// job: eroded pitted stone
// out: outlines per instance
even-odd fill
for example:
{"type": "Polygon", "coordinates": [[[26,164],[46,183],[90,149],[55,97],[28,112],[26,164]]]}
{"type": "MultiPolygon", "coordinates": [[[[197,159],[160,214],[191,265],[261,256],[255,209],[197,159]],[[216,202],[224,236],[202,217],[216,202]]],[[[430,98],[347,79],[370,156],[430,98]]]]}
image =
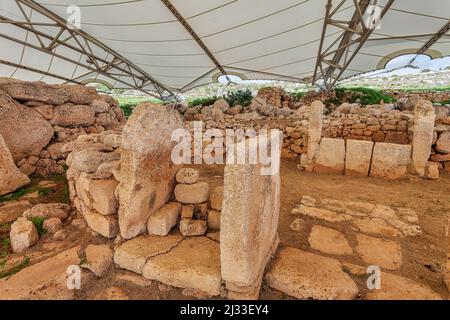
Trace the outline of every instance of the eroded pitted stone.
{"type": "Polygon", "coordinates": [[[420,101],[415,107],[415,116],[414,133],[412,147],[412,164],[415,172],[421,176],[425,176],[425,169],[431,153],[435,121],[436,117],[433,105],[430,101],[420,101]]]}
{"type": "Polygon", "coordinates": [[[117,192],[120,205],[119,212],[119,221],[122,238],[129,239],[146,231],[146,223],[150,215],[164,205],[168,200],[174,186],[176,173],[180,167],[172,163],[171,154],[172,150],[176,143],[171,140],[173,132],[177,129],[183,128],[183,123],[179,113],[165,106],[148,103],[143,103],[136,108],[123,130],[122,139],[122,156],[120,180],[117,192]]]}
{"type": "Polygon", "coordinates": [[[386,143],[376,143],[374,148],[370,173],[370,176],[392,179],[397,179],[407,175],[408,167],[411,161],[411,145],[405,145],[386,143]]]}
{"type": "Polygon", "coordinates": [[[30,180],[27,175],[26,175],[19,170],[14,163],[12,156],[1,134],[0,136],[0,196],[10,193],[24,186],[30,182],[30,180]]]}

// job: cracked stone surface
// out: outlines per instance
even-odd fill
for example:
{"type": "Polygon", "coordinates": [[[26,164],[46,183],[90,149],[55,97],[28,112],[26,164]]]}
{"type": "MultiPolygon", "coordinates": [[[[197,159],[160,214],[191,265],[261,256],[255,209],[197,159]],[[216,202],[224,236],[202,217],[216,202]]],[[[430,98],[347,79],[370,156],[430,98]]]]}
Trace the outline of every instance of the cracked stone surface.
{"type": "Polygon", "coordinates": [[[321,220],[332,222],[337,222],[350,221],[360,232],[387,237],[393,237],[404,236],[404,237],[421,235],[422,231],[418,223],[418,215],[414,210],[407,208],[397,208],[364,202],[335,200],[333,199],[326,199],[319,201],[310,196],[304,195],[301,200],[301,203],[291,211],[294,214],[300,214],[321,220]]]}
{"type": "Polygon", "coordinates": [[[164,237],[154,236],[140,236],[126,242],[116,249],[114,256],[114,263],[123,269],[129,270],[142,275],[142,270],[148,258],[160,255],[169,251],[179,244],[183,239],[183,237],[179,235],[169,235],[164,237]]]}
{"type": "Polygon", "coordinates": [[[206,237],[196,237],[181,241],[178,245],[168,252],[149,258],[143,269],[143,276],[148,279],[158,281],[171,286],[195,290],[199,291],[211,296],[216,296],[220,294],[220,289],[222,280],[220,266],[220,249],[218,243],[206,237]]]}

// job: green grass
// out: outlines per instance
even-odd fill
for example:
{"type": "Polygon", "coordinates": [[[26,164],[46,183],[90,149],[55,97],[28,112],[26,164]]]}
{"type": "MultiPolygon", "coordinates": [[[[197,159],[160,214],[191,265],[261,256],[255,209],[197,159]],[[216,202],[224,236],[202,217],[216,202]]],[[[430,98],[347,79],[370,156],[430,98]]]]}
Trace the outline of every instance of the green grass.
{"type": "Polygon", "coordinates": [[[4,258],[8,256],[9,254],[10,244],[10,240],[9,236],[8,236],[1,238],[0,243],[0,258],[4,258]]]}
{"type": "MultiPolygon", "coordinates": [[[[0,279],[6,278],[11,276],[17,273],[23,269],[24,268],[28,266],[30,261],[29,257],[25,257],[20,263],[7,270],[3,271],[2,269],[0,272],[0,279]]],[[[6,262],[6,260],[3,264],[3,269],[6,262]]]]}
{"type": "Polygon", "coordinates": [[[43,227],[44,221],[45,223],[45,218],[39,217],[31,217],[30,220],[35,226],[38,232],[39,236],[42,236],[46,234],[47,232],[47,230],[43,227]]]}
{"type": "Polygon", "coordinates": [[[188,106],[191,107],[200,106],[198,105],[207,106],[212,105],[220,98],[216,96],[211,96],[209,97],[201,97],[188,101],[188,106]]]}
{"type": "Polygon", "coordinates": [[[23,187],[18,190],[12,193],[0,197],[0,203],[10,201],[15,201],[19,199],[27,194],[31,192],[32,188],[29,188],[23,187]]]}
{"type": "Polygon", "coordinates": [[[386,103],[392,103],[396,101],[396,99],[384,93],[380,90],[363,87],[358,87],[346,88],[340,87],[342,88],[336,88],[335,91],[336,97],[329,102],[336,105],[340,104],[344,102],[353,103],[359,103],[362,105],[367,105],[378,104],[383,101],[386,103]]]}
{"type": "Polygon", "coordinates": [[[149,97],[143,97],[121,96],[116,96],[115,99],[117,99],[119,103],[120,108],[124,111],[125,116],[128,117],[132,114],[134,108],[141,103],[146,102],[156,103],[158,104],[162,103],[162,101],[158,99],[149,97]]]}

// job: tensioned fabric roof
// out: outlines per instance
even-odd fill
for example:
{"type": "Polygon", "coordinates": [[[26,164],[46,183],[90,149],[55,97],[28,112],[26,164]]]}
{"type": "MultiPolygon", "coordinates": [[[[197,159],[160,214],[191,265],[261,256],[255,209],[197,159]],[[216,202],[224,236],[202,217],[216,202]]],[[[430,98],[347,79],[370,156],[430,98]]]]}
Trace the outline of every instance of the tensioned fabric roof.
{"type": "Polygon", "coordinates": [[[427,54],[434,58],[450,55],[450,0],[276,0],[30,0],[1,0],[0,5],[0,76],[54,83],[99,81],[111,87],[140,89],[164,96],[186,91],[196,86],[214,82],[221,75],[237,75],[244,79],[269,79],[321,83],[331,87],[340,79],[381,68],[393,57],[406,53],[427,54]],[[74,28],[65,21],[70,21],[77,9],[73,5],[79,7],[81,29],[74,28]]]}

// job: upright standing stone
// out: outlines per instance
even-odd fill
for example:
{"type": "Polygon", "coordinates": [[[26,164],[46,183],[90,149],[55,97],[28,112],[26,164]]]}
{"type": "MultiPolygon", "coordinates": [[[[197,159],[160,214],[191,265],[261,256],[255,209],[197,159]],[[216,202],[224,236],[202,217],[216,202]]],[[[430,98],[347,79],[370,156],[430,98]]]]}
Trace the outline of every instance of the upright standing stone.
{"type": "Polygon", "coordinates": [[[146,222],[151,214],[162,207],[168,200],[175,183],[175,176],[179,167],[173,164],[171,157],[171,152],[175,144],[171,139],[173,131],[184,127],[179,113],[165,106],[148,103],[143,103],[136,108],[123,130],[122,141],[122,154],[120,180],[117,192],[120,205],[119,212],[119,221],[120,231],[123,238],[129,239],[147,231],[146,222]]]}
{"type": "Polygon", "coordinates": [[[229,165],[225,166],[224,183],[224,197],[222,206],[221,221],[220,249],[221,253],[221,267],[222,277],[225,281],[229,292],[228,299],[254,299],[258,298],[264,270],[272,254],[276,250],[278,243],[278,235],[277,230],[280,205],[280,179],[279,170],[273,175],[261,175],[261,165],[243,164],[245,165],[229,165]]]}
{"type": "Polygon", "coordinates": [[[345,165],[345,156],[346,152],[345,147],[345,142],[343,139],[339,139],[323,138],[321,141],[317,158],[314,164],[314,172],[322,173],[327,174],[343,174],[345,165]]]}
{"type": "Polygon", "coordinates": [[[392,179],[397,179],[406,175],[411,161],[411,145],[405,145],[386,143],[376,143],[374,148],[371,167],[370,176],[392,179]]]}
{"type": "Polygon", "coordinates": [[[418,175],[423,176],[425,175],[425,169],[430,156],[432,147],[434,126],[436,117],[433,105],[430,101],[422,100],[415,105],[415,119],[414,132],[412,146],[412,165],[414,170],[418,175]]]}
{"type": "Polygon", "coordinates": [[[368,176],[372,155],[374,143],[371,141],[347,140],[346,145],[345,168],[345,174],[351,176],[368,176]]]}
{"type": "Polygon", "coordinates": [[[1,134],[0,136],[0,196],[10,193],[27,184],[30,183],[30,179],[18,169],[14,163],[12,156],[1,134]]]}
{"type": "Polygon", "coordinates": [[[309,163],[312,163],[316,157],[318,149],[322,134],[323,119],[323,112],[324,106],[321,101],[314,101],[311,105],[310,110],[310,114],[308,130],[308,138],[307,151],[309,163]]]}

